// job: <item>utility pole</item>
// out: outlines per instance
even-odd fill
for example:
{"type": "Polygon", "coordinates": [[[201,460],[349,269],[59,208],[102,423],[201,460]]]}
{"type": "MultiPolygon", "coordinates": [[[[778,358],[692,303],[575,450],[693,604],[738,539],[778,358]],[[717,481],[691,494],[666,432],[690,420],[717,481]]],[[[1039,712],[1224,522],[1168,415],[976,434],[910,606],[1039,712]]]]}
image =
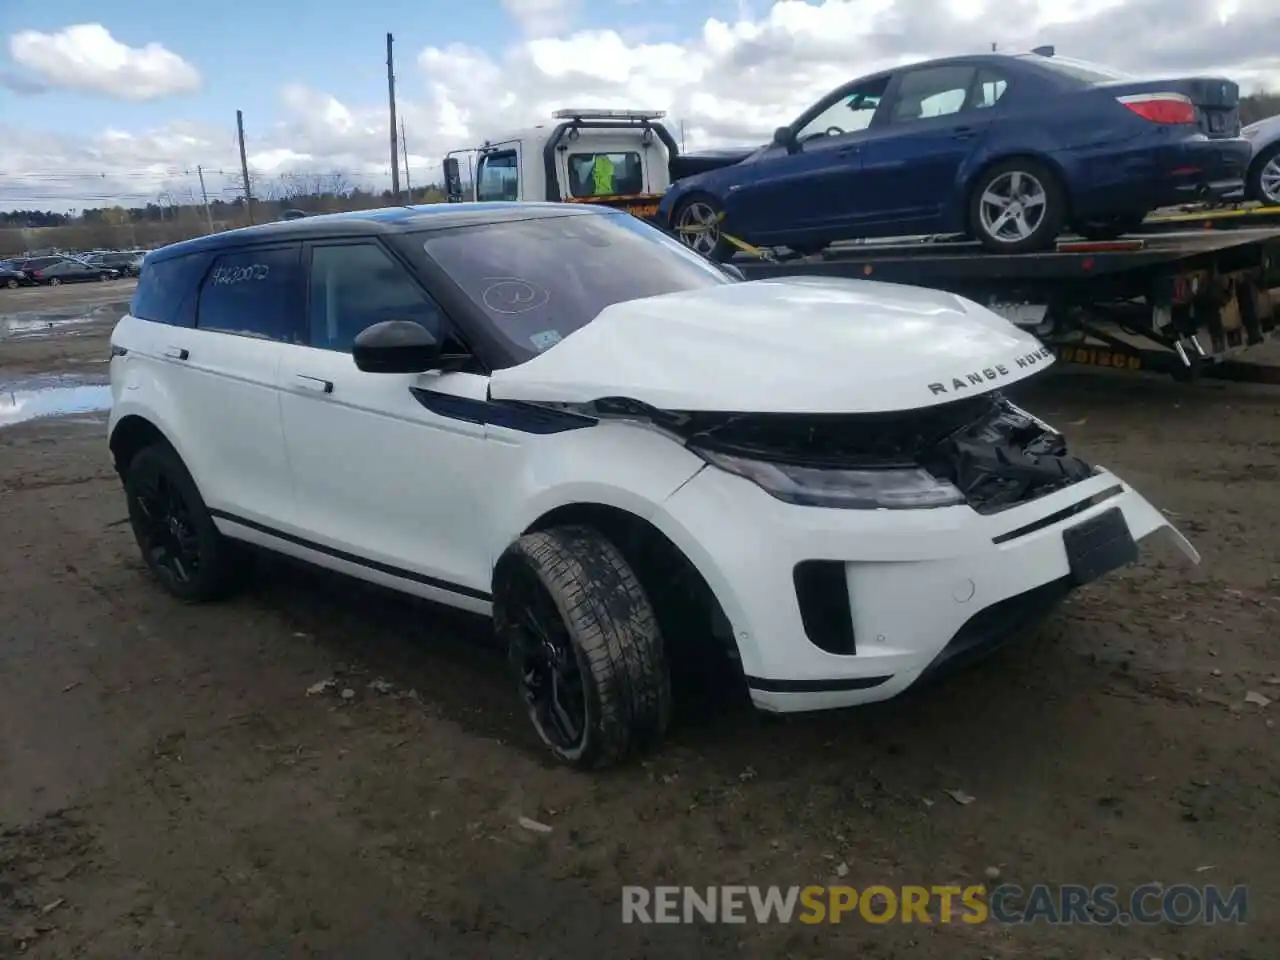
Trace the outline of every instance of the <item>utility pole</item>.
{"type": "Polygon", "coordinates": [[[254,224],[250,183],[246,154],[242,111],[238,110],[236,112],[239,148],[247,217],[250,225],[254,224]]]}
{"type": "Polygon", "coordinates": [[[214,232],[214,228],[213,223],[202,167],[198,165],[197,169],[208,226],[210,234],[214,232]]]}
{"type": "Polygon", "coordinates": [[[400,119],[400,144],[404,159],[405,186],[408,204],[412,204],[412,191],[409,168],[409,156],[407,150],[407,141],[405,135],[404,120],[400,119]]]}
{"type": "Polygon", "coordinates": [[[389,99],[390,133],[390,149],[392,188],[392,198],[394,203],[399,203],[400,199],[399,180],[399,153],[397,145],[397,127],[395,93],[395,84],[393,50],[393,34],[388,32],[386,36],[387,61],[386,59],[389,99]]]}

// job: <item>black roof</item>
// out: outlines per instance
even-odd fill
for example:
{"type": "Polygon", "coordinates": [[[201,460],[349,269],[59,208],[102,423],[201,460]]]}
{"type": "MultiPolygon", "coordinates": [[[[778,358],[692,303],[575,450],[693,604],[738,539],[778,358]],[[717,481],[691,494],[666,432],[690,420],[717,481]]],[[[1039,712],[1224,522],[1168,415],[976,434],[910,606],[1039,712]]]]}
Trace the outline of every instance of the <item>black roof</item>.
{"type": "Polygon", "coordinates": [[[397,233],[434,231],[458,227],[568,216],[619,214],[618,210],[594,205],[545,202],[492,202],[440,203],[382,208],[312,216],[235,229],[172,244],[154,251],[149,258],[154,261],[204,251],[216,250],[247,243],[397,233]]]}

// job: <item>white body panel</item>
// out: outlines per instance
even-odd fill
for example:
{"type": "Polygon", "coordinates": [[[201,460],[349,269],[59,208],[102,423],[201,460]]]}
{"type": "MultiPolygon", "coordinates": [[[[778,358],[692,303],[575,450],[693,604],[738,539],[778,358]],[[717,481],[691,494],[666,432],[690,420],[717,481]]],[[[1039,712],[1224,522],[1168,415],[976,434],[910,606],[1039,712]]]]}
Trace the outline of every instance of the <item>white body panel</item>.
{"type": "Polygon", "coordinates": [[[491,389],[493,397],[538,402],[586,403],[605,397],[627,397],[662,409],[796,413],[863,413],[915,409],[1009,385],[1052,363],[1052,355],[1040,342],[982,306],[949,293],[870,281],[810,278],[787,278],[726,285],[615,304],[546,352],[521,365],[494,373],[491,389]]]}
{"type": "Polygon", "coordinates": [[[832,509],[784,504],[750,481],[708,465],[679,441],[646,423],[615,419],[553,433],[497,425],[488,396],[573,402],[618,395],[680,409],[847,412],[921,408],[1018,380],[1048,363],[1017,364],[1039,344],[981,307],[947,294],[861,282],[787,281],[736,285],[618,305],[544,354],[489,378],[474,374],[374,375],[357,371],[350,355],[171,327],[124,317],[112,338],[128,355],[113,358],[111,431],[127,416],[143,416],[169,438],[185,461],[223,533],[380,584],[481,613],[490,611],[490,573],[503,550],[550,510],[580,504],[604,504],[643,518],[667,536],[702,574],[728,618],[755,703],[767,710],[809,710],[886,699],[911,685],[975,612],[1068,575],[1062,530],[1117,505],[1136,539],[1170,527],[1160,512],[1109,472],[989,516],[965,506],[911,510],[832,509]],[[806,637],[791,572],[799,561],[813,559],[843,561],[853,609],[857,654],[827,654],[806,637]],[[1116,486],[1112,497],[1062,519],[1063,510],[1116,486]],[[977,370],[977,381],[954,388],[952,379],[977,370]],[[189,350],[186,361],[163,357],[168,348],[189,350]],[[997,544],[994,540],[1037,523],[1043,525],[997,544]],[[431,390],[424,403],[410,390],[431,390]]]}

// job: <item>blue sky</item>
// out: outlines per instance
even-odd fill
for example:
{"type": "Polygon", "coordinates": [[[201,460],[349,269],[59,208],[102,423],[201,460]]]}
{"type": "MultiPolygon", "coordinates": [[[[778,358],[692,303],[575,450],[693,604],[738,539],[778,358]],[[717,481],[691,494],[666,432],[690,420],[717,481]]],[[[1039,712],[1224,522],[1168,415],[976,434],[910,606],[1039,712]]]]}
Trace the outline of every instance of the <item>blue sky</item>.
{"type": "MultiPolygon", "coordinates": [[[[407,88],[420,85],[415,59],[424,47],[462,43],[496,53],[523,38],[518,25],[497,0],[296,0],[252,4],[186,5],[169,0],[126,0],[117,3],[63,0],[55,3],[23,3],[5,13],[0,26],[6,35],[29,29],[49,33],[77,23],[102,23],[117,40],[134,48],[157,41],[192,64],[205,78],[202,92],[143,103],[108,101],[84,94],[53,91],[39,97],[20,96],[0,86],[0,119],[67,133],[106,126],[129,130],[159,126],[176,119],[232,123],[237,107],[260,118],[264,112],[275,113],[279,88],[294,81],[336,95],[345,103],[373,103],[385,100],[384,36],[388,30],[395,34],[398,83],[407,88]]],[[[734,16],[739,4],[709,0],[682,4],[667,0],[624,3],[608,0],[579,5],[572,29],[611,28],[634,40],[676,39],[696,33],[709,15],[734,16]]],[[[6,43],[0,46],[2,69],[19,73],[9,58],[6,43]]]]}

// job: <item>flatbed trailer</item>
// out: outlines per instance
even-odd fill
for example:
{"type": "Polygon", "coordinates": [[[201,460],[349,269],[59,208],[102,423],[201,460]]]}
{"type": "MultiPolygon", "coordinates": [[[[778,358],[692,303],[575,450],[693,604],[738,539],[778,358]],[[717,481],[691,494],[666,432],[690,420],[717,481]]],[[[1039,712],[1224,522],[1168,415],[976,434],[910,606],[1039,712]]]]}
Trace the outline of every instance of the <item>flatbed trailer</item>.
{"type": "Polygon", "coordinates": [[[729,261],[748,279],[798,275],[870,279],[947,290],[983,304],[1039,337],[1063,361],[1134,371],[1153,370],[1189,380],[1202,376],[1280,383],[1280,368],[1240,363],[1239,356],[1249,348],[1280,337],[1280,223],[1271,229],[1199,230],[1141,235],[1115,241],[1061,240],[1054,251],[1010,255],[992,254],[971,241],[948,240],[840,245],[814,256],[782,256],[741,243],[743,252],[729,261]]]}

